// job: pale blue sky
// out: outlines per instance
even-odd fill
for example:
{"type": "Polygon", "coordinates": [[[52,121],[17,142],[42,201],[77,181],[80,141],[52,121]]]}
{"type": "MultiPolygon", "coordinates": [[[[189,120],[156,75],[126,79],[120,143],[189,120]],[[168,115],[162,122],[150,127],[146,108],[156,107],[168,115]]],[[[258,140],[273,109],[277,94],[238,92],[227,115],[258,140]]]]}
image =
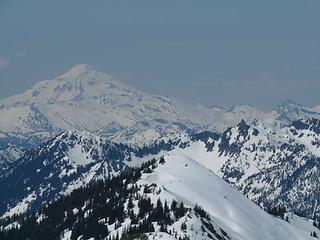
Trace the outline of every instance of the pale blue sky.
{"type": "Polygon", "coordinates": [[[285,99],[290,99],[308,105],[320,104],[319,92],[320,88],[320,0],[242,1],[164,1],[149,1],[55,0],[0,0],[0,98],[21,92],[40,80],[53,78],[79,63],[87,63],[116,77],[122,81],[144,91],[157,94],[172,96],[206,105],[217,105],[251,104],[268,108],[285,99]]]}

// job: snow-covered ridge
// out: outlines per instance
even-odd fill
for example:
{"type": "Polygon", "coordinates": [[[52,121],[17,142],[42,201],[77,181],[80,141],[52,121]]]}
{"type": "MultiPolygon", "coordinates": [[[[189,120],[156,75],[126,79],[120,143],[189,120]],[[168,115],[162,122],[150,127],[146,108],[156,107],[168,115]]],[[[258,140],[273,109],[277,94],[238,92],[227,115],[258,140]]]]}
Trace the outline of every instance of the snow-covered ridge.
{"type": "MultiPolygon", "coordinates": [[[[290,210],[311,218],[319,215],[319,208],[316,203],[320,201],[318,191],[319,178],[320,120],[297,120],[291,125],[284,128],[273,128],[260,121],[254,121],[250,123],[243,121],[236,126],[228,129],[221,134],[209,131],[196,134],[180,133],[160,138],[150,145],[139,147],[129,145],[114,143],[109,140],[86,131],[66,131],[41,146],[30,152],[14,164],[9,176],[5,175],[0,178],[0,186],[16,185],[18,196],[8,189],[8,193],[1,196],[4,203],[10,198],[10,208],[14,207],[31,193],[35,191],[42,201],[49,201],[60,194],[64,194],[82,185],[108,176],[124,169],[127,165],[134,166],[155,156],[170,154],[187,156],[192,159],[196,159],[201,165],[211,170],[239,190],[249,198],[266,209],[279,205],[284,205],[290,210]],[[42,193],[47,191],[46,196],[42,193]],[[57,185],[52,188],[53,184],[57,185]]],[[[39,206],[40,202],[34,205],[39,206]]]]}
{"type": "Polygon", "coordinates": [[[15,162],[10,164],[10,170],[6,174],[0,175],[0,187],[2,194],[0,194],[0,215],[10,216],[18,212],[36,209],[46,202],[52,201],[58,197],[69,193],[75,189],[102,179],[106,179],[117,174],[121,171],[125,170],[128,163],[140,165],[143,162],[150,159],[159,154],[172,149],[180,143],[181,139],[170,140],[166,141],[162,140],[155,143],[149,146],[138,147],[111,142],[110,140],[93,134],[87,131],[73,131],[69,130],[62,133],[36,148],[32,150],[28,150],[20,159],[15,162]],[[11,191],[13,187],[16,191],[11,191]]]}
{"type": "MultiPolygon", "coordinates": [[[[310,234],[320,235],[320,231],[313,225],[313,221],[299,217],[291,213],[285,214],[286,220],[281,219],[268,214],[237,191],[217,176],[211,171],[199,164],[200,159],[193,159],[179,154],[170,154],[161,160],[155,160],[128,174],[112,179],[113,183],[104,185],[100,183],[76,193],[71,199],[65,198],[57,204],[49,205],[49,210],[45,208],[36,212],[32,221],[36,231],[40,228],[39,223],[47,226],[51,224],[56,236],[60,236],[60,239],[71,239],[72,234],[86,239],[102,233],[104,237],[119,236],[121,237],[140,222],[145,221],[149,224],[147,228],[139,228],[141,232],[146,231],[147,239],[166,239],[175,240],[182,239],[207,240],[254,240],[258,239],[265,240],[305,240],[314,239],[310,234]],[[106,227],[109,231],[90,232],[88,238],[84,234],[92,228],[79,232],[76,227],[81,223],[80,219],[106,227]],[[122,214],[111,218],[110,210],[114,213],[118,208],[114,206],[123,206],[122,214]],[[54,213],[55,208],[63,209],[63,216],[54,213]],[[55,225],[47,219],[56,215],[55,225]],[[111,198],[110,192],[115,192],[116,197],[111,198]],[[174,200],[177,206],[172,208],[174,200]],[[107,191],[114,187],[113,191],[107,191]],[[106,211],[108,205],[110,211],[106,211]]],[[[25,216],[7,221],[0,229],[1,231],[16,228],[23,228],[25,216]]],[[[37,197],[33,191],[15,210],[23,210],[27,207],[29,202],[37,197]]]]}
{"type": "Polygon", "coordinates": [[[294,121],[292,125],[282,128],[272,128],[258,120],[250,123],[242,122],[238,125],[228,129],[215,139],[192,139],[185,148],[178,147],[173,150],[172,154],[184,155],[197,160],[202,165],[213,171],[244,194],[250,199],[267,209],[268,208],[279,205],[284,206],[289,210],[294,211],[313,219],[315,214],[319,219],[320,215],[320,210],[317,203],[320,201],[319,187],[320,159],[320,121],[316,119],[294,121]]]}
{"type": "Polygon", "coordinates": [[[285,102],[274,111],[268,112],[261,111],[251,106],[239,105],[232,108],[220,107],[209,108],[199,105],[192,104],[172,98],[147,94],[126,85],[117,80],[113,77],[97,70],[91,66],[84,64],[75,66],[67,72],[51,80],[41,81],[25,92],[0,101],[0,138],[10,142],[14,139],[21,139],[33,143],[43,142],[66,130],[86,130],[98,135],[120,142],[128,142],[137,145],[149,144],[158,138],[182,131],[205,130],[213,130],[222,131],[229,127],[237,124],[243,119],[247,121],[259,119],[271,125],[282,125],[304,117],[320,118],[318,108],[307,108],[291,102],[285,102]]]}
{"type": "Polygon", "coordinates": [[[94,135],[85,131],[66,131],[33,150],[28,151],[21,159],[11,165],[11,171],[4,175],[0,176],[0,184],[3,194],[0,196],[2,204],[0,210],[2,214],[6,211],[6,216],[10,216],[20,211],[24,211],[37,208],[42,204],[53,200],[59,196],[70,192],[74,189],[98,180],[107,178],[111,175],[115,174],[124,168],[123,161],[131,155],[126,155],[125,149],[120,145],[111,143],[106,139],[94,135]],[[11,191],[14,186],[15,191],[11,191]],[[30,198],[31,194],[34,197],[30,198]]]}
{"type": "Polygon", "coordinates": [[[174,198],[185,202],[190,205],[198,204],[204,208],[210,215],[216,224],[223,228],[231,237],[231,239],[253,240],[260,239],[266,240],[287,239],[313,239],[310,236],[310,228],[320,234],[320,230],[313,227],[311,222],[303,221],[304,227],[301,223],[300,227],[294,226],[287,222],[274,217],[268,214],[222,180],[212,172],[198,163],[202,159],[192,159],[182,155],[175,154],[165,157],[166,163],[155,169],[154,173],[146,174],[142,184],[145,183],[149,184],[156,183],[162,190],[159,197],[163,199],[170,198],[174,198]]]}
{"type": "Polygon", "coordinates": [[[25,150],[16,146],[12,144],[6,145],[4,149],[0,149],[0,175],[5,171],[9,169],[10,168],[10,164],[21,157],[24,153],[25,150]]]}

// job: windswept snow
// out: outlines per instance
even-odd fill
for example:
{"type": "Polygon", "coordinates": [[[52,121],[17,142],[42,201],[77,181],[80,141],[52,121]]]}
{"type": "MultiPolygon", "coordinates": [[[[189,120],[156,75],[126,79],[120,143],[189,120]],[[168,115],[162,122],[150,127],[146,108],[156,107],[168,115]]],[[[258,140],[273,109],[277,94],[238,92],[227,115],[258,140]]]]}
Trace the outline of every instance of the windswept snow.
{"type": "Polygon", "coordinates": [[[202,165],[218,174],[219,174],[220,170],[225,163],[227,159],[225,156],[220,156],[219,149],[218,147],[213,148],[212,151],[207,151],[205,143],[201,141],[197,141],[195,142],[191,142],[189,146],[184,149],[178,148],[175,149],[171,152],[174,154],[184,155],[190,158],[195,159],[202,165]]]}
{"type": "Polygon", "coordinates": [[[148,183],[155,183],[162,188],[161,197],[166,198],[170,195],[191,205],[197,204],[203,207],[212,217],[216,223],[228,232],[233,239],[246,240],[305,240],[310,239],[310,228],[302,228],[298,229],[286,221],[279,219],[268,214],[222,180],[212,172],[190,158],[180,155],[170,155],[165,157],[166,163],[158,167],[155,172],[147,176],[144,181],[148,183]]]}

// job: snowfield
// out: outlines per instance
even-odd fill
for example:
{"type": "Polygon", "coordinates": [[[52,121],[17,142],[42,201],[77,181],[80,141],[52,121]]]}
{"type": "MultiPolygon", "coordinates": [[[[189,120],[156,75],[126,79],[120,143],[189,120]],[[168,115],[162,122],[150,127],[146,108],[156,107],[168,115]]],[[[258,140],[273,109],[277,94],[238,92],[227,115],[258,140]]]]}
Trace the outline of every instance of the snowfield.
{"type": "Polygon", "coordinates": [[[201,165],[192,159],[181,155],[170,155],[165,157],[166,163],[156,168],[154,172],[147,176],[143,181],[150,184],[155,183],[164,190],[160,193],[160,197],[167,199],[175,198],[192,206],[197,204],[204,208],[210,215],[214,221],[226,231],[233,239],[246,240],[305,240],[314,238],[310,237],[310,230],[320,233],[315,227],[313,227],[311,222],[304,221],[305,226],[301,225],[297,228],[296,224],[292,224],[268,214],[222,180],[212,172],[201,165]]]}
{"type": "MultiPolygon", "coordinates": [[[[142,173],[141,186],[155,184],[161,189],[160,195],[150,193],[154,204],[158,197],[170,201],[174,199],[184,202],[190,206],[199,205],[209,213],[212,219],[215,229],[224,229],[233,239],[246,240],[309,240],[311,232],[320,233],[309,220],[290,213],[286,214],[288,222],[267,214],[260,207],[268,208],[285,204],[290,211],[299,212],[306,217],[312,218],[319,216],[320,152],[320,106],[308,108],[289,101],[281,104],[272,112],[264,112],[250,106],[242,105],[228,108],[219,106],[209,108],[199,105],[190,104],[177,99],[147,94],[126,85],[84,63],[51,80],[41,81],[25,92],[0,101],[0,211],[4,217],[35,210],[42,205],[70,193],[75,189],[118,174],[128,166],[140,165],[154,157],[165,155],[165,164],[158,166],[153,173],[142,173]]],[[[191,213],[187,218],[187,232],[191,239],[209,240],[198,231],[203,222],[191,213]]],[[[147,234],[148,239],[175,239],[168,234],[157,232],[147,234]]],[[[63,233],[63,239],[70,239],[71,229],[63,233]]],[[[172,228],[179,229],[182,222],[175,222],[172,228]]]]}

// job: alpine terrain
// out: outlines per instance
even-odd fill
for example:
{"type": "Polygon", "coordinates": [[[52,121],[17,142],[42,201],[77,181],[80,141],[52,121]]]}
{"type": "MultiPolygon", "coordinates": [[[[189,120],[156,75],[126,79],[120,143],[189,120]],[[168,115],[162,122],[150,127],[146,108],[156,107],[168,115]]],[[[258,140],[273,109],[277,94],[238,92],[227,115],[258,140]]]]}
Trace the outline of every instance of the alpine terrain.
{"type": "Polygon", "coordinates": [[[44,237],[48,239],[105,239],[208,239],[222,240],[239,239],[253,240],[260,239],[311,239],[320,234],[320,230],[313,226],[312,222],[289,213],[284,220],[268,214],[219,178],[213,173],[190,158],[181,156],[172,156],[144,163],[140,168],[131,169],[107,181],[98,183],[90,187],[82,188],[26,217],[15,217],[3,219],[0,235],[3,239],[14,239],[44,237]]]}
{"type": "Polygon", "coordinates": [[[172,98],[144,93],[122,83],[114,78],[85,64],[75,66],[67,72],[51,80],[41,81],[23,93],[0,100],[0,239],[105,239],[109,240],[130,239],[160,239],[269,240],[303,240],[320,238],[320,107],[306,107],[288,100],[278,105],[272,111],[266,112],[247,105],[203,107],[172,98]]]}

